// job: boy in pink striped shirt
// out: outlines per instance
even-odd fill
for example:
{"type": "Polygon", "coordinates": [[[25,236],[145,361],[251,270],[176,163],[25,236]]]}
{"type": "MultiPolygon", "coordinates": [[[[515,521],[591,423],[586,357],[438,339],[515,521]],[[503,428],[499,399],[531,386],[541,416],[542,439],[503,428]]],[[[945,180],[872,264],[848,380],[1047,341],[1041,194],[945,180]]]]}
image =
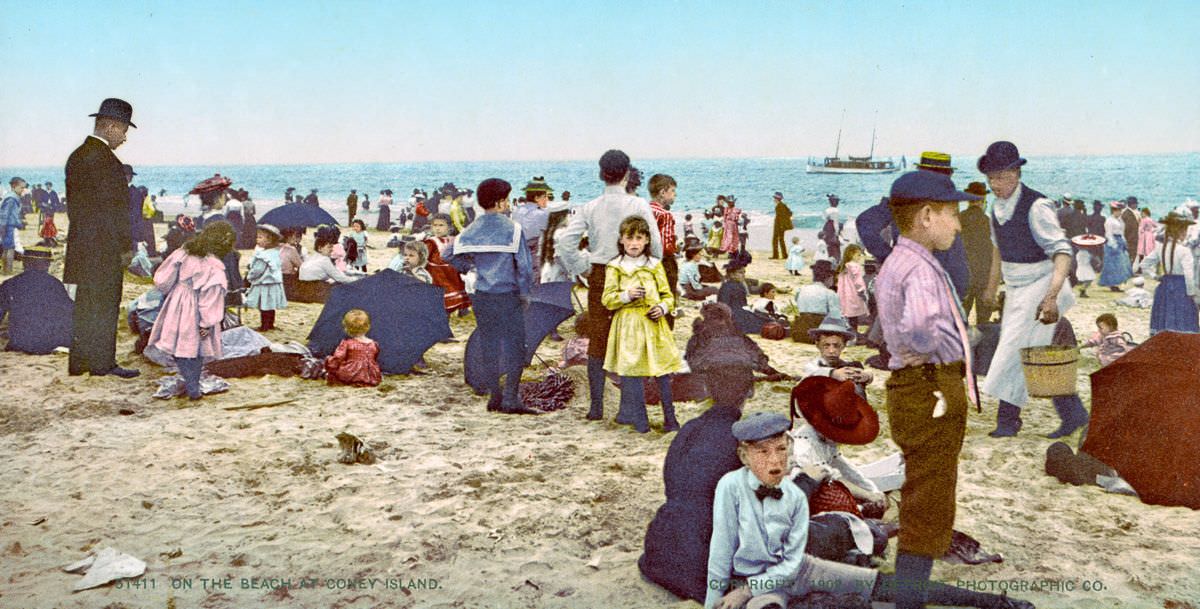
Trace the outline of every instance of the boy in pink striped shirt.
{"type": "Polygon", "coordinates": [[[956,508],[957,461],[966,427],[968,392],[974,397],[964,319],[959,298],[948,275],[933,256],[933,251],[949,249],[959,232],[958,203],[980,198],[957,190],[947,175],[919,170],[902,176],[893,183],[890,195],[891,212],[901,235],[875,281],[878,312],[886,343],[893,355],[888,365],[893,371],[887,382],[887,406],[893,439],[902,450],[906,464],[906,479],[901,490],[904,499],[900,512],[900,538],[895,570],[897,582],[896,609],[914,609],[923,607],[933,560],[944,555],[949,547],[956,508]],[[964,391],[964,375],[967,375],[968,390],[964,391]]]}

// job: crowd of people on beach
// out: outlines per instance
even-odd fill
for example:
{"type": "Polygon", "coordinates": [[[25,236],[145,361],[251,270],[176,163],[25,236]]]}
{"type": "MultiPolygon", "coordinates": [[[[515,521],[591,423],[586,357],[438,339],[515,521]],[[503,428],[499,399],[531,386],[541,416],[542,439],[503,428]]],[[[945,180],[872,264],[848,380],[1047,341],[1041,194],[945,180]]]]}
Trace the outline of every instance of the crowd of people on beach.
{"type": "MultiPolygon", "coordinates": [[[[837,194],[830,194],[815,252],[796,239],[784,193],[775,191],[771,254],[797,282],[792,287],[749,278],[748,220],[734,195],[721,194],[701,220],[688,213],[677,231],[675,177],[658,172],[645,181],[626,153],[610,149],[599,158],[600,195],[576,207],[539,175],[517,189],[501,178],[488,178],[469,190],[448,183],[397,202],[388,188],[378,193],[376,230],[388,232],[395,254],[385,268],[442,290],[446,315],[472,315],[483,352],[501,354],[485,382],[488,412],[540,415],[518,393],[527,345],[524,313],[535,285],[564,281],[587,290],[579,346],[586,354],[589,422],[603,420],[609,376],[620,380],[616,422],[648,434],[647,379],[651,379],[662,409],[662,433],[677,432],[664,461],[666,501],[648,528],[640,569],[653,582],[711,608],[788,606],[789,598],[822,595],[920,606],[1032,607],[1028,602],[929,582],[932,563],[952,550],[957,463],[970,406],[981,407],[981,393],[999,399],[994,438],[1018,435],[1029,398],[1019,350],[1048,345],[1072,331],[1063,314],[1093,283],[1117,291],[1130,283],[1124,304],[1151,308],[1151,331],[1200,332],[1196,286],[1200,273],[1200,204],[1188,200],[1158,219],[1134,197],[1087,206],[1073,195],[1048,198],[1022,182],[1024,159],[1010,141],[991,144],[975,165],[984,179],[957,190],[951,156],[930,151],[848,230],[839,215],[837,194]],[[840,454],[838,446],[878,442],[879,420],[865,390],[877,378],[871,368],[886,372],[886,407],[903,466],[899,523],[882,521],[889,500],[877,482],[840,454]],[[754,387],[756,371],[772,379],[798,379],[788,412],[741,416],[754,387]],[[812,344],[818,354],[793,376],[774,369],[754,337],[812,344]],[[674,410],[673,382],[687,375],[700,381],[713,407],[681,427],[674,410]],[[972,358],[984,329],[994,338],[985,380],[977,385],[972,358]],[[684,350],[677,347],[676,322],[687,303],[701,309],[684,350]],[[893,576],[870,569],[896,534],[899,546],[893,576]],[[842,358],[852,343],[879,351],[864,363],[842,358]],[[1143,289],[1144,278],[1159,281],[1152,296],[1143,289]]],[[[219,174],[196,185],[200,214],[176,216],[158,249],[156,200],[113,153],[134,126],[129,103],[107,98],[96,115],[95,130],[66,162],[68,231],[64,282],[76,285],[68,373],[136,378],[140,371],[116,365],[116,317],[125,269],[150,277],[162,301],[141,345],[171,356],[182,378],[182,394],[200,400],[204,364],[222,356],[222,335],[231,303],[259,311],[258,333],[272,332],[296,291],[307,285],[350,283],[381,271],[368,266],[367,194],[348,193],[346,225],[281,226],[259,221],[250,195],[219,174]],[[244,267],[238,250],[253,250],[244,267]]],[[[379,343],[368,336],[374,321],[364,310],[352,309],[342,319],[346,337],[322,363],[328,382],[358,386],[380,384],[379,343]]],[[[18,177],[0,206],[4,271],[9,274],[25,214],[38,211],[50,225],[63,203],[49,182],[32,191],[18,177]]],[[[1098,317],[1096,333],[1086,342],[1107,366],[1130,348],[1113,310],[1098,317]]],[[[1077,394],[1052,398],[1061,423],[1049,439],[1086,431],[1090,414],[1077,394]]],[[[320,206],[316,188],[303,198],[289,187],[284,204],[320,206]]]]}

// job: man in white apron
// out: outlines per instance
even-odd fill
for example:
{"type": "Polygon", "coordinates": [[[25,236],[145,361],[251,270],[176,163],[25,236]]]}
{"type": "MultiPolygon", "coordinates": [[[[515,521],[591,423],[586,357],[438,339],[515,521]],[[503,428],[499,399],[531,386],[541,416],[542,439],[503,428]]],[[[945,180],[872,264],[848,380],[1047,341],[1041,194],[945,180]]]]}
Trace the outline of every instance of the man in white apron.
{"type": "MultiPolygon", "coordinates": [[[[994,302],[1001,274],[1007,287],[999,342],[981,390],[1000,399],[996,429],[989,434],[993,437],[1014,436],[1022,426],[1021,409],[1029,400],[1020,354],[1021,348],[1050,345],[1060,316],[1075,302],[1072,290],[1062,289],[1071,269],[1071,246],[1058,222],[1054,201],[1022,184],[1020,167],[1026,163],[1013,143],[1000,141],[990,145],[976,166],[986,177],[995,196],[991,218],[994,252],[990,276],[982,298],[983,302],[994,302]]],[[[1086,425],[1088,414],[1077,394],[1053,398],[1054,407],[1062,420],[1061,427],[1047,436],[1053,438],[1065,436],[1086,425]]]]}

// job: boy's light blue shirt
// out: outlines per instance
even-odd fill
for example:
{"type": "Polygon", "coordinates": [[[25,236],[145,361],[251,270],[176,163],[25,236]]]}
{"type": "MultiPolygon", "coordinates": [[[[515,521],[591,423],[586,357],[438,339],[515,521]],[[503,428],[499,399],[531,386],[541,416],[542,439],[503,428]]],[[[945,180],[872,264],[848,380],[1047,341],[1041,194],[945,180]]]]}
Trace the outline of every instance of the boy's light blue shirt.
{"type": "Polygon", "coordinates": [[[704,607],[712,609],[727,592],[727,584],[732,576],[745,577],[753,596],[785,589],[793,582],[803,559],[807,540],[809,514],[806,495],[790,480],[785,478],[779,487],[783,493],[782,499],[765,498],[761,502],[754,493],[761,483],[747,466],[724,475],[717,485],[714,503],[713,533],[711,538],[708,568],[708,589],[704,607]]]}
{"type": "Polygon", "coordinates": [[[688,286],[695,290],[700,290],[703,286],[701,280],[700,272],[698,267],[698,263],[691,261],[686,261],[680,265],[678,282],[680,286],[688,286]]]}
{"type": "Polygon", "coordinates": [[[478,217],[449,245],[442,258],[462,274],[473,268],[477,269],[476,291],[484,293],[529,295],[532,285],[532,258],[519,224],[498,213],[485,213],[478,217]]]}

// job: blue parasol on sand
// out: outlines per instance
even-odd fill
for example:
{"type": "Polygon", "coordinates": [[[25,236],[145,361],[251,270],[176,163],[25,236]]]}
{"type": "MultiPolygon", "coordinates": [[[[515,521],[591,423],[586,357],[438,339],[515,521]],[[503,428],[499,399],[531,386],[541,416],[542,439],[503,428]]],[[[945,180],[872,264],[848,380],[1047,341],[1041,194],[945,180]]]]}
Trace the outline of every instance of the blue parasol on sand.
{"type": "Polygon", "coordinates": [[[320,315],[308,336],[308,346],[315,356],[322,357],[332,354],[340,342],[347,337],[342,326],[342,317],[352,309],[363,309],[369,316],[372,324],[367,336],[379,343],[380,351],[378,358],[382,372],[386,374],[406,374],[428,349],[441,340],[452,337],[447,314],[443,305],[443,290],[389,269],[384,270],[352,283],[338,285],[331,292],[320,315]]]}
{"type": "MultiPolygon", "coordinates": [[[[539,345],[552,330],[575,313],[571,298],[572,283],[564,281],[546,283],[535,285],[531,291],[529,304],[524,311],[526,346],[523,365],[528,366],[534,356],[539,345]]],[[[510,356],[506,353],[490,354],[482,352],[474,331],[467,342],[464,357],[464,379],[478,394],[486,393],[488,389],[485,382],[502,358],[510,356]]]]}

